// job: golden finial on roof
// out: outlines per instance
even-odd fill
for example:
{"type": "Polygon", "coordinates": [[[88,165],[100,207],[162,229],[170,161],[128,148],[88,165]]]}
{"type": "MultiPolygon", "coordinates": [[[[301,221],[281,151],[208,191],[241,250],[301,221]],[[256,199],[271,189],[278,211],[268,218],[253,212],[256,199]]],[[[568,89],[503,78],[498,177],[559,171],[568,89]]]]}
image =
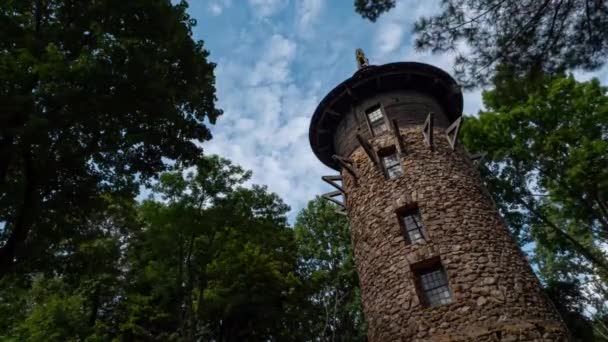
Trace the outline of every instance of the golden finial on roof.
{"type": "Polygon", "coordinates": [[[360,69],[369,65],[369,62],[365,54],[361,48],[357,48],[355,52],[356,56],[357,66],[358,64],[358,69],[360,69]]]}

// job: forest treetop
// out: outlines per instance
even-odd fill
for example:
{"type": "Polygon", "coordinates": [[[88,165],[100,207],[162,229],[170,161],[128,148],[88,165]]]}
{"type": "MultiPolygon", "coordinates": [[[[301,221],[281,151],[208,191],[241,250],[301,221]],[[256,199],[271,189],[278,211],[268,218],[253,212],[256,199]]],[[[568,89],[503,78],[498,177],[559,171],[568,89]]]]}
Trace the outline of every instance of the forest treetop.
{"type": "Polygon", "coordinates": [[[99,194],[109,193],[130,196],[137,194],[140,185],[167,168],[167,159],[192,165],[203,151],[195,142],[209,140],[211,135],[204,121],[214,122],[221,112],[216,106],[214,64],[210,62],[202,41],[193,40],[191,31],[195,23],[186,12],[186,1],[174,4],[168,1],[7,1],[0,8],[0,90],[1,115],[0,136],[0,222],[5,223],[0,235],[0,278],[16,265],[37,255],[65,229],[75,229],[92,209],[104,204],[99,194]]]}
{"type": "MultiPolygon", "coordinates": [[[[442,0],[439,14],[420,18],[414,23],[413,31],[416,37],[415,46],[418,50],[430,51],[434,53],[451,52],[456,54],[454,70],[456,77],[463,86],[467,87],[488,85],[498,65],[511,65],[515,73],[520,76],[544,72],[551,74],[555,72],[574,69],[593,70],[604,65],[608,51],[608,3],[604,1],[576,0],[442,0]]],[[[374,21],[382,14],[396,7],[397,0],[355,0],[355,10],[365,18],[374,21]]]]}

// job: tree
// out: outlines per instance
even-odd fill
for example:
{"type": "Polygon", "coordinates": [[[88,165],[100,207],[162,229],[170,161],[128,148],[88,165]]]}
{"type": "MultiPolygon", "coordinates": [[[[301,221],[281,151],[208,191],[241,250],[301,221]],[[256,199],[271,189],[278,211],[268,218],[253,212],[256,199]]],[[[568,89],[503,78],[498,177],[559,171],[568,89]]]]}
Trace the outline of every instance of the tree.
{"type": "Polygon", "coordinates": [[[195,143],[212,137],[202,121],[214,122],[221,112],[215,108],[214,64],[207,61],[208,54],[201,41],[192,40],[192,27],[196,24],[186,13],[186,2],[175,4],[168,0],[104,1],[41,0],[9,1],[0,5],[0,168],[0,278],[35,256],[48,246],[85,223],[88,214],[102,208],[104,195],[135,197],[140,185],[167,168],[166,159],[189,165],[199,159],[202,149],[195,143]]]}
{"type": "Polygon", "coordinates": [[[295,251],[292,231],[287,225],[285,214],[288,208],[279,198],[262,187],[243,188],[242,184],[249,179],[250,173],[224,159],[212,156],[202,158],[195,171],[187,172],[183,169],[163,174],[154,190],[154,197],[141,205],[141,213],[145,226],[131,250],[130,283],[123,306],[125,315],[121,328],[123,338],[162,340],[209,340],[224,341],[290,339],[288,326],[294,318],[284,313],[297,284],[295,273],[295,251]]]}
{"type": "Polygon", "coordinates": [[[365,18],[375,22],[380,15],[390,10],[395,7],[396,0],[355,0],[355,11],[365,18]]]}
{"type": "Polygon", "coordinates": [[[301,295],[305,302],[304,306],[308,308],[300,318],[300,322],[310,322],[311,337],[329,341],[339,340],[344,341],[365,341],[366,329],[362,311],[358,278],[354,265],[350,237],[349,227],[345,217],[335,212],[336,206],[320,198],[316,198],[308,203],[307,207],[298,214],[294,228],[298,252],[299,273],[306,287],[301,295]]]}
{"type": "MultiPolygon", "coordinates": [[[[577,281],[570,282],[556,281],[550,281],[546,286],[545,291],[554,304],[557,310],[569,328],[570,332],[576,341],[589,342],[597,341],[594,335],[594,328],[590,319],[585,316],[585,310],[584,306],[586,301],[581,289],[581,284],[577,281]]],[[[605,329],[602,333],[606,333],[605,329]]]]}
{"type": "Polygon", "coordinates": [[[194,167],[179,167],[162,174],[152,188],[149,198],[140,203],[121,197],[104,196],[103,209],[90,214],[84,224],[71,233],[60,237],[38,257],[0,279],[0,339],[10,341],[107,341],[111,340],[182,341],[210,340],[217,341],[268,340],[292,341],[311,340],[365,340],[365,325],[362,314],[360,294],[350,246],[348,226],[344,217],[335,213],[336,206],[318,199],[312,201],[297,217],[295,228],[288,227],[286,215],[289,208],[274,194],[259,186],[243,187],[252,174],[218,156],[203,156],[194,167]]]}
{"type": "Polygon", "coordinates": [[[605,248],[608,237],[608,105],[607,87],[601,87],[597,80],[578,82],[571,76],[559,75],[538,77],[535,82],[514,75],[509,68],[504,68],[494,77],[495,88],[482,94],[487,111],[480,112],[479,117],[468,117],[462,131],[462,141],[471,152],[486,152],[486,157],[480,162],[480,171],[503,216],[522,246],[533,242],[534,250],[532,261],[536,263],[540,277],[548,286],[581,283],[580,288],[585,298],[584,307],[594,308],[598,312],[606,312],[605,298],[608,294],[608,262],[605,248]]]}
{"type": "Polygon", "coordinates": [[[135,207],[133,201],[119,201],[107,198],[106,210],[89,217],[87,226],[79,230],[77,235],[67,235],[56,244],[44,251],[43,257],[33,260],[28,267],[20,267],[19,271],[0,278],[0,340],[15,341],[106,341],[118,331],[119,303],[125,295],[125,276],[128,265],[126,258],[127,247],[140,226],[135,216],[135,207]]]}
{"type": "MultiPolygon", "coordinates": [[[[414,26],[416,36],[416,49],[437,52],[455,51],[459,53],[455,63],[455,74],[463,86],[488,85],[498,65],[511,65],[518,76],[544,72],[551,74],[557,71],[578,68],[592,70],[604,65],[608,51],[608,7],[606,1],[580,0],[544,0],[540,1],[528,0],[443,0],[441,4],[442,10],[439,14],[418,19],[414,26]]],[[[395,0],[355,0],[355,10],[364,17],[374,21],[382,14],[395,6],[395,0]]]]}

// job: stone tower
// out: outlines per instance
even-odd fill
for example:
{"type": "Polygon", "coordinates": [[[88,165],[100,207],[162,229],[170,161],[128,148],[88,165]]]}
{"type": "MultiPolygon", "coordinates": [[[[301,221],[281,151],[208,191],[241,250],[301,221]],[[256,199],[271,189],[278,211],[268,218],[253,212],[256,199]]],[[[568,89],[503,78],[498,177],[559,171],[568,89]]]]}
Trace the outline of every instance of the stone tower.
{"type": "Polygon", "coordinates": [[[502,221],[492,199],[484,188],[469,154],[457,143],[463,105],[462,92],[453,78],[444,71],[427,64],[407,62],[392,63],[378,66],[369,65],[361,51],[357,51],[358,71],[328,93],[318,106],[312,118],[309,135],[313,151],[322,162],[341,174],[322,178],[338,189],[323,196],[341,205],[351,224],[351,235],[370,341],[567,341],[568,333],[551,303],[542,294],[540,285],[525,258],[502,221]]]}

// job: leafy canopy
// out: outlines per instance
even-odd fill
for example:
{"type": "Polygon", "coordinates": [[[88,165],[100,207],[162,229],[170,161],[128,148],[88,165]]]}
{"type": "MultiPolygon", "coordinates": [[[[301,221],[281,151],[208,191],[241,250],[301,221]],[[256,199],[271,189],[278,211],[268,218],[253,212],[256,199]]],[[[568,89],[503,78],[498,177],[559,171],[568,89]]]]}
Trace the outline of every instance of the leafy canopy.
{"type": "Polygon", "coordinates": [[[208,54],[201,41],[192,40],[192,28],[195,23],[187,14],[185,1],[175,4],[168,0],[102,1],[82,0],[3,1],[0,10],[0,221],[3,227],[0,233],[0,277],[31,257],[67,231],[80,229],[86,215],[103,205],[100,195],[109,193],[128,197],[137,194],[140,185],[167,168],[167,159],[188,165],[198,160],[202,150],[196,142],[212,138],[203,121],[215,122],[221,111],[215,108],[214,65],[207,60],[208,54]]]}
{"type": "Polygon", "coordinates": [[[470,151],[487,153],[481,164],[481,172],[504,217],[522,245],[533,243],[534,249],[533,259],[543,280],[560,291],[583,291],[562,285],[584,283],[576,287],[586,289],[584,307],[592,307],[600,313],[606,310],[604,299],[596,301],[594,297],[607,298],[608,256],[605,249],[608,238],[608,88],[601,86],[597,80],[578,82],[571,76],[539,77],[535,82],[515,76],[508,68],[503,68],[495,79],[495,88],[482,94],[487,110],[480,112],[478,117],[468,117],[462,131],[462,140],[470,151]]]}
{"type": "Polygon", "coordinates": [[[349,225],[345,217],[335,212],[337,207],[331,203],[319,197],[310,201],[307,206],[298,214],[294,227],[295,238],[298,251],[298,271],[303,280],[304,290],[301,295],[307,309],[299,320],[310,323],[310,330],[313,336],[328,340],[365,341],[366,327],[363,316],[358,277],[355,269],[350,239],[349,225]]]}
{"type": "MultiPolygon", "coordinates": [[[[511,65],[518,76],[542,72],[550,73],[562,70],[580,68],[588,70],[599,68],[605,63],[608,52],[608,5],[605,1],[572,0],[441,0],[441,13],[427,17],[419,18],[413,28],[416,35],[416,48],[420,50],[429,50],[433,52],[444,52],[449,51],[458,53],[455,63],[455,73],[462,86],[486,85],[490,83],[496,67],[500,65],[511,65]]],[[[355,10],[364,17],[374,21],[383,13],[395,7],[396,0],[355,0],[355,10]]]]}

